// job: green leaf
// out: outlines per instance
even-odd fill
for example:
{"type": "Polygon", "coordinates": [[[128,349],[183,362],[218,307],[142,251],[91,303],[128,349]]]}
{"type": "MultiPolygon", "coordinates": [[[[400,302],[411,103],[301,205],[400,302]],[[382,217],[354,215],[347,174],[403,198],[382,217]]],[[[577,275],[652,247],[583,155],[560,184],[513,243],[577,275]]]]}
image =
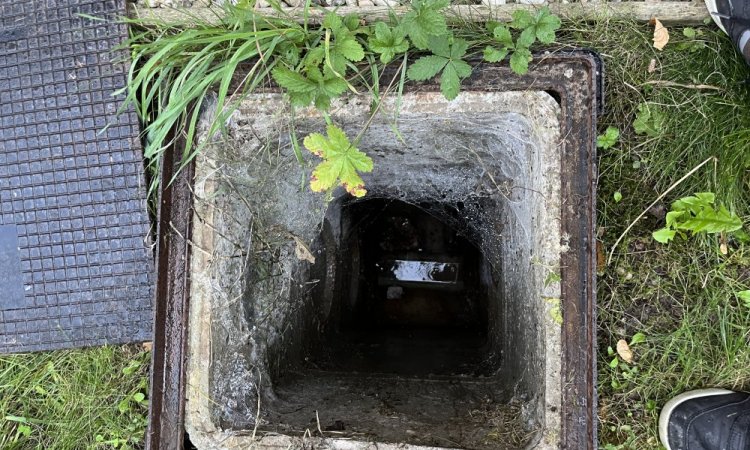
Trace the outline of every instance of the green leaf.
{"type": "Polygon", "coordinates": [[[469,45],[467,41],[463,39],[454,39],[450,47],[449,56],[452,60],[456,61],[461,59],[465,54],[467,50],[469,45]]]}
{"type": "Polygon", "coordinates": [[[533,28],[527,28],[521,33],[516,42],[516,48],[524,48],[528,49],[535,42],[536,38],[535,32],[533,28]]]}
{"type": "Polygon", "coordinates": [[[488,45],[484,50],[483,55],[484,60],[491,63],[495,63],[500,61],[504,59],[509,53],[508,49],[497,49],[488,45]]]}
{"type": "Polygon", "coordinates": [[[517,49],[513,54],[510,59],[510,66],[513,71],[517,74],[522,75],[528,73],[528,64],[532,59],[532,55],[528,49],[517,49]]]}
{"type": "Polygon", "coordinates": [[[121,414],[123,414],[130,410],[130,405],[129,398],[125,398],[118,403],[118,409],[121,414]]]}
{"type": "Polygon", "coordinates": [[[352,32],[356,32],[361,29],[361,22],[362,24],[361,17],[357,14],[353,13],[349,14],[343,18],[344,25],[346,26],[348,30],[352,32]]]}
{"type": "Polygon", "coordinates": [[[30,426],[25,424],[21,424],[17,426],[17,432],[25,437],[29,437],[32,433],[32,430],[30,426]]]}
{"type": "Polygon", "coordinates": [[[555,38],[555,32],[561,27],[561,22],[559,18],[551,13],[548,7],[545,6],[538,11],[536,15],[533,15],[529,12],[525,10],[515,10],[512,16],[511,27],[518,29],[523,30],[517,42],[516,46],[528,47],[532,45],[537,39],[541,42],[547,44],[554,42],[555,38]]]}
{"type": "Polygon", "coordinates": [[[383,22],[378,22],[375,27],[375,34],[369,38],[368,44],[371,51],[380,54],[381,63],[386,64],[392,60],[396,54],[400,54],[405,52],[409,49],[409,44],[405,37],[403,30],[399,27],[395,28],[391,28],[383,22]]]}
{"type": "Polygon", "coordinates": [[[350,61],[357,62],[364,59],[365,53],[363,48],[360,43],[356,41],[356,38],[352,37],[342,39],[338,39],[335,46],[335,51],[345,58],[350,61]]]}
{"type": "Polygon", "coordinates": [[[400,25],[406,30],[409,38],[415,47],[421,50],[427,49],[428,45],[428,41],[431,36],[437,36],[447,34],[447,27],[444,14],[441,11],[449,5],[449,0],[416,0],[411,3],[411,11],[405,14],[400,25]]]}
{"type": "Polygon", "coordinates": [[[293,92],[305,93],[312,92],[316,90],[317,85],[298,73],[283,67],[276,67],[272,72],[272,77],[277,84],[288,91],[293,92]]]}
{"type": "Polygon", "coordinates": [[[695,29],[690,27],[687,27],[683,29],[683,35],[687,38],[692,39],[696,37],[696,31],[695,29]]]}
{"type": "Polygon", "coordinates": [[[455,67],[452,63],[448,63],[445,67],[441,75],[441,90],[445,98],[449,100],[452,100],[456,98],[460,89],[460,79],[455,67]]]}
{"type": "Polygon", "coordinates": [[[622,199],[623,197],[621,193],[622,192],[616,191],[613,196],[614,201],[617,203],[619,203],[622,199]]]}
{"type": "Polygon", "coordinates": [[[675,210],[668,212],[666,215],[666,225],[668,228],[673,226],[677,221],[677,220],[685,214],[685,211],[673,211],[675,210]]]}
{"type": "Polygon", "coordinates": [[[609,366],[610,368],[615,369],[618,367],[619,363],[618,358],[616,357],[610,361],[609,366]]]}
{"type": "Polygon", "coordinates": [[[462,60],[455,60],[450,63],[453,67],[458,75],[461,79],[466,78],[470,76],[472,72],[472,68],[469,64],[462,60]]]}
{"type": "Polygon", "coordinates": [[[676,233],[676,230],[665,228],[652,232],[652,237],[658,242],[666,244],[673,239],[676,233]]]}
{"type": "Polygon", "coordinates": [[[526,29],[534,24],[534,18],[531,13],[525,10],[517,10],[513,12],[512,16],[511,27],[518,29],[526,29]]]}
{"type": "Polygon", "coordinates": [[[561,27],[561,20],[556,16],[551,13],[548,7],[542,7],[537,15],[535,29],[537,39],[544,44],[549,44],[555,41],[555,32],[561,27]]]}
{"type": "Polygon", "coordinates": [[[646,341],[646,336],[644,333],[638,332],[631,338],[630,344],[631,346],[639,344],[646,341]]]}
{"type": "Polygon", "coordinates": [[[606,149],[613,147],[617,142],[619,138],[619,129],[615,127],[609,126],[606,130],[604,134],[597,136],[597,147],[601,148],[606,149]]]}
{"type": "Polygon", "coordinates": [[[322,24],[323,27],[331,30],[335,32],[341,31],[344,27],[345,28],[343,20],[339,15],[333,12],[328,12],[324,17],[322,24]]]}
{"type": "Polygon", "coordinates": [[[509,27],[502,25],[498,25],[493,31],[493,35],[495,39],[500,43],[507,47],[512,47],[514,46],[511,33],[509,27]]]}
{"type": "Polygon", "coordinates": [[[451,52],[451,40],[449,36],[445,35],[439,36],[433,36],[428,39],[428,49],[435,55],[450,59],[452,57],[451,52]]]}
{"type": "Polygon", "coordinates": [[[282,87],[286,89],[291,101],[293,105],[303,107],[309,105],[312,101],[320,110],[327,110],[330,106],[331,99],[344,93],[348,88],[346,81],[331,73],[325,75],[316,67],[309,68],[307,72],[307,77],[283,67],[278,67],[272,71],[272,75],[275,81],[282,87]]]}
{"type": "Polygon", "coordinates": [[[312,190],[318,192],[329,190],[338,184],[342,185],[350,194],[356,197],[361,197],[365,195],[364,182],[358,172],[370,172],[373,167],[373,162],[368,156],[352,145],[343,130],[332,124],[327,127],[327,138],[319,133],[313,133],[304,138],[303,144],[310,152],[324,159],[313,171],[310,184],[312,190]]]}
{"type": "Polygon", "coordinates": [[[468,77],[471,73],[471,66],[461,59],[464,55],[468,47],[468,43],[462,39],[455,39],[451,43],[447,36],[432,37],[429,42],[429,48],[435,54],[421,58],[409,67],[407,74],[411,80],[420,81],[430,79],[442,71],[441,78],[441,90],[444,96],[450,100],[456,98],[460,89],[461,79],[468,77]]]}
{"type": "Polygon", "coordinates": [[[132,396],[134,401],[138,402],[139,403],[145,400],[145,396],[146,395],[140,392],[137,392],[132,396]]]}
{"type": "Polygon", "coordinates": [[[641,103],[638,108],[638,112],[634,121],[633,126],[636,134],[645,134],[651,137],[655,137],[659,135],[664,124],[664,117],[662,113],[655,105],[651,105],[647,103],[641,103]]]}
{"type": "Polygon", "coordinates": [[[722,205],[717,210],[710,208],[705,208],[698,214],[675,224],[675,228],[682,230],[690,231],[694,233],[704,232],[708,234],[726,232],[732,232],[742,228],[742,220],[733,213],[731,213],[722,205]]]}
{"type": "Polygon", "coordinates": [[[429,56],[421,57],[410,66],[407,72],[407,76],[412,80],[417,81],[422,81],[430,79],[437,75],[446,65],[448,63],[448,59],[440,56],[433,55],[429,56]]]}
{"type": "Polygon", "coordinates": [[[737,297],[741,300],[742,300],[745,307],[750,308],[750,290],[744,290],[736,293],[737,297]]]}

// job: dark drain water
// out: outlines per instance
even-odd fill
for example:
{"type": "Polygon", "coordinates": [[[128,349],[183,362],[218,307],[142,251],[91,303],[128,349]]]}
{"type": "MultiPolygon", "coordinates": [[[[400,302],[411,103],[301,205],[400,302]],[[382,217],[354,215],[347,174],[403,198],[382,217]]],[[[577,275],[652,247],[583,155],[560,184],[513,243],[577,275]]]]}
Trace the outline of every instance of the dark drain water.
{"type": "Polygon", "coordinates": [[[396,200],[375,199],[354,204],[344,209],[344,223],[349,224],[343,235],[345,241],[341,248],[342,266],[351,268],[351,273],[343,275],[349,281],[334,301],[338,304],[331,331],[314,361],[317,367],[333,370],[364,373],[383,373],[413,376],[475,374],[487,350],[488,287],[480,284],[479,270],[483,259],[478,249],[449,225],[418,207],[396,200]]]}

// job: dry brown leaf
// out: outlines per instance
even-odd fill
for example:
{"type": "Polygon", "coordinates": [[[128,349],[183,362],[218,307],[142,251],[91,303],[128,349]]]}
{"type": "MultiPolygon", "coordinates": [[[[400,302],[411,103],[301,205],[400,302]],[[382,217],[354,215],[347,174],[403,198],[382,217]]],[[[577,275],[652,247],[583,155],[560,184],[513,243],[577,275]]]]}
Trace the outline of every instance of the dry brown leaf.
{"type": "Polygon", "coordinates": [[[142,345],[144,351],[149,352],[151,351],[153,347],[153,343],[149,341],[150,342],[144,342],[142,345]]]}
{"type": "Polygon", "coordinates": [[[667,29],[658,19],[654,18],[651,22],[654,26],[653,45],[655,49],[662,50],[666,46],[669,41],[669,33],[667,29]]]}
{"type": "Polygon", "coordinates": [[[720,246],[719,248],[722,255],[727,255],[728,253],[728,248],[727,244],[726,235],[722,232],[720,235],[720,246]]]}
{"type": "Polygon", "coordinates": [[[651,59],[648,68],[648,73],[652,73],[655,72],[656,68],[656,61],[655,59],[651,59]]]}
{"type": "Polygon", "coordinates": [[[300,260],[305,260],[313,264],[315,263],[315,258],[303,241],[297,237],[293,236],[295,243],[295,253],[296,257],[300,260]]]}
{"type": "Polygon", "coordinates": [[[632,363],[633,359],[633,353],[630,348],[628,344],[625,340],[622,339],[617,342],[616,349],[619,356],[627,363],[632,363]]]}

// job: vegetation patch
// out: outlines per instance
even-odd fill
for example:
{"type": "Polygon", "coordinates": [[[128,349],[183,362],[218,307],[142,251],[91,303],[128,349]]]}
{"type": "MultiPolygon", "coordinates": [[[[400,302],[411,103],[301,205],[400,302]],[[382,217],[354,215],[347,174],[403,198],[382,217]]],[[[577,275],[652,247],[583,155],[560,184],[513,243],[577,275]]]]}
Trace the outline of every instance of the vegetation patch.
{"type": "Polygon", "coordinates": [[[9,450],[24,449],[81,449],[85,448],[124,449],[143,448],[148,409],[148,367],[151,354],[136,346],[123,346],[59,351],[30,354],[0,356],[0,448],[9,450]]]}

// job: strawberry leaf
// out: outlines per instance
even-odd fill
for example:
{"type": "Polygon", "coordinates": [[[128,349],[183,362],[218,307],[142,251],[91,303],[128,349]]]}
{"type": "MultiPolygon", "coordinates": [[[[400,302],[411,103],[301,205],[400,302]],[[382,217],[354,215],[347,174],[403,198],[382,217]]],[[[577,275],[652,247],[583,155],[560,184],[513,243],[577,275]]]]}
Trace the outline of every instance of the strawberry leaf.
{"type": "Polygon", "coordinates": [[[309,68],[306,76],[283,67],[278,66],[272,72],[272,76],[276,83],[286,90],[291,102],[294,106],[303,107],[307,106],[312,103],[321,110],[327,110],[330,106],[331,99],[339,96],[349,88],[346,81],[332,74],[327,75],[323,75],[317,67],[309,68]]]}
{"type": "Polygon", "coordinates": [[[520,75],[524,74],[528,72],[528,63],[532,60],[532,56],[530,51],[526,48],[517,48],[514,52],[510,59],[510,66],[512,70],[516,73],[520,75]]]}
{"type": "Polygon", "coordinates": [[[450,0],[414,0],[411,4],[411,11],[405,14],[402,20],[401,25],[405,30],[414,46],[421,50],[427,49],[430,36],[435,36],[442,35],[447,33],[447,27],[442,10],[449,6],[450,0]]]}
{"type": "Polygon", "coordinates": [[[371,36],[368,42],[370,49],[374,52],[380,54],[380,58],[382,63],[386,64],[392,60],[396,54],[405,53],[409,47],[409,43],[406,39],[403,29],[399,27],[391,28],[383,22],[378,22],[375,27],[375,35],[371,36]]]}
{"type": "Polygon", "coordinates": [[[472,72],[471,66],[462,59],[468,48],[468,43],[462,39],[455,39],[451,42],[447,36],[429,38],[429,48],[434,55],[422,57],[409,67],[407,74],[411,80],[422,81],[432,78],[442,71],[441,78],[441,91],[446,99],[451,100],[457,97],[460,87],[461,79],[468,77],[472,72]]]}
{"type": "Polygon", "coordinates": [[[447,58],[435,55],[430,56],[425,56],[420,58],[409,67],[407,74],[410,79],[416,81],[424,81],[432,78],[438,74],[445,66],[449,62],[447,58]]]}
{"type": "Polygon", "coordinates": [[[508,55],[509,51],[507,48],[499,49],[489,46],[487,46],[483,52],[483,56],[484,60],[491,63],[495,63],[500,61],[504,59],[508,55]]]}

